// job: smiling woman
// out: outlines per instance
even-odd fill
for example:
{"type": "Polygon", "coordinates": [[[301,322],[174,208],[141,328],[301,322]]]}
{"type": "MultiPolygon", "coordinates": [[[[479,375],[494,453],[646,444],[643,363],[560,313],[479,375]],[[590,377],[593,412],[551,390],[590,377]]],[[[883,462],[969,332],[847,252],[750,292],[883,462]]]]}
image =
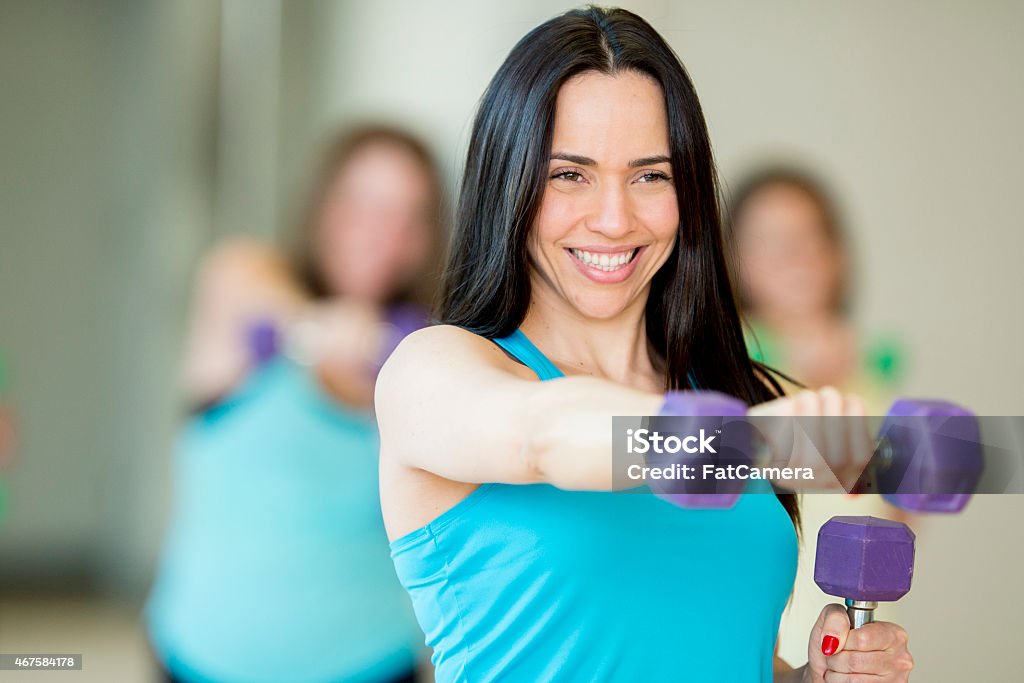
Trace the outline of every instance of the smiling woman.
{"type": "MultiPolygon", "coordinates": [[[[829,605],[811,630],[808,666],[795,671],[773,656],[780,619],[794,580],[799,517],[793,495],[774,495],[765,481],[754,482],[731,510],[684,510],[654,496],[613,494],[611,416],[652,415],[671,405],[663,392],[697,387],[730,394],[753,406],[749,413],[858,415],[860,401],[826,388],[793,401],[778,398],[778,384],[747,356],[723,254],[716,175],[706,128],[693,84],[666,42],[644,20],[625,10],[590,8],[568,12],[535,28],[515,46],[487,88],[475,119],[436,326],[414,333],[402,343],[382,370],[375,393],[381,444],[381,504],[397,573],[412,599],[440,681],[822,681],[830,665],[821,646],[847,659],[854,649],[844,609],[829,605]]],[[[884,680],[904,680],[905,646],[883,651],[903,630],[886,623],[857,641],[862,669],[840,664],[843,671],[893,674],[884,680]]],[[[857,465],[847,445],[860,438],[858,420],[848,420],[825,455],[840,472],[857,465]]]]}

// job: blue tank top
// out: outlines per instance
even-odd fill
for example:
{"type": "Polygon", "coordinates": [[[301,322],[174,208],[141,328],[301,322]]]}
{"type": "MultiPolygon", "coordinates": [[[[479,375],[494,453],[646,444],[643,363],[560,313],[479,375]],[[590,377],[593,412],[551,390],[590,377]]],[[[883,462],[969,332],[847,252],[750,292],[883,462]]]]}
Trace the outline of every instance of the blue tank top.
{"type": "MultiPolygon", "coordinates": [[[[639,489],[628,493],[565,491],[546,484],[512,485],[490,483],[479,486],[469,496],[425,526],[393,541],[390,550],[400,579],[412,598],[416,616],[432,649],[437,683],[506,681],[660,681],[771,682],[773,655],[780,619],[795,578],[797,553],[796,530],[774,494],[745,494],[730,510],[684,510],[639,489]]],[[[563,376],[519,330],[495,342],[546,380],[563,376]]]]}
{"type": "Polygon", "coordinates": [[[344,410],[322,393],[317,379],[307,370],[280,357],[255,370],[229,399],[192,419],[181,436],[176,456],[175,505],[155,584],[146,606],[147,625],[156,652],[172,674],[185,681],[279,682],[386,681],[413,668],[422,640],[408,598],[394,574],[379,505],[378,478],[378,437],[370,414],[344,410]]]}

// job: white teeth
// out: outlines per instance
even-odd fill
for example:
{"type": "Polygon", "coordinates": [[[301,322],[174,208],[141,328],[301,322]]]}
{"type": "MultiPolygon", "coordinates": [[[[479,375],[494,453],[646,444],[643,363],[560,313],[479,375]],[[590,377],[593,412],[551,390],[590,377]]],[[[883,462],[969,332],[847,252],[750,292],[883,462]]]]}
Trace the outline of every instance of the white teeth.
{"type": "Polygon", "coordinates": [[[626,252],[622,252],[614,254],[590,252],[578,249],[571,249],[571,251],[576,258],[590,267],[607,272],[613,271],[623,267],[630,262],[638,251],[636,249],[626,252]]]}

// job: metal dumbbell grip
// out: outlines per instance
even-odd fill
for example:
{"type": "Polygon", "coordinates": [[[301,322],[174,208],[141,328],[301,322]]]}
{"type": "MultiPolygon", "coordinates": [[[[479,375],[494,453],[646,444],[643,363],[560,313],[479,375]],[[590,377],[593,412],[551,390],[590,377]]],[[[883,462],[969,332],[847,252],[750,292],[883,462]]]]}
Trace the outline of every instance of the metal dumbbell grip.
{"type": "Polygon", "coordinates": [[[863,625],[874,622],[874,611],[879,604],[875,601],[859,601],[846,598],[845,603],[852,628],[859,628],[863,625]]]}

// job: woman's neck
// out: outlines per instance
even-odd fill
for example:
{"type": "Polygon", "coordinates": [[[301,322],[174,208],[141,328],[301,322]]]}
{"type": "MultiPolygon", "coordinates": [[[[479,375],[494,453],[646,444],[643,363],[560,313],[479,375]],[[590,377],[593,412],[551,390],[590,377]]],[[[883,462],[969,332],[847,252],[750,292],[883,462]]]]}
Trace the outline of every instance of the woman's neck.
{"type": "Polygon", "coordinates": [[[589,375],[644,390],[661,391],[664,383],[653,367],[649,355],[645,321],[646,296],[642,296],[613,318],[597,319],[586,317],[562,298],[553,294],[542,285],[535,288],[526,316],[520,328],[566,375],[589,375]]]}

